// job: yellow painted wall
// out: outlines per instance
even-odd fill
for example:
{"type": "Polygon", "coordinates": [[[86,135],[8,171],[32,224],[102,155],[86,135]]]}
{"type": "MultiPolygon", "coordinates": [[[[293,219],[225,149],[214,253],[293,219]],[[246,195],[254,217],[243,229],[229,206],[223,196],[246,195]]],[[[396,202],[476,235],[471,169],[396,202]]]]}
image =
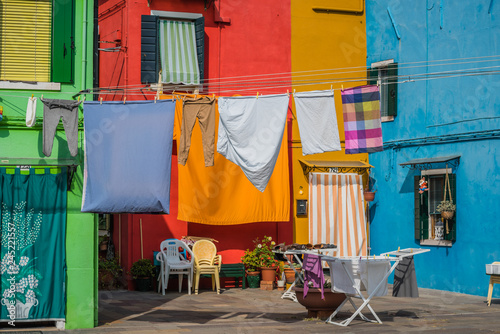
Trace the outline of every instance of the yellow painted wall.
{"type": "MultiPolygon", "coordinates": [[[[352,87],[366,84],[366,82],[346,82],[344,78],[359,77],[366,77],[366,37],[364,0],[354,0],[350,1],[340,0],[291,0],[291,58],[293,87],[297,92],[302,91],[333,89],[352,87]],[[308,80],[325,82],[324,84],[304,85],[300,86],[296,84],[298,80],[308,80]],[[322,75],[318,72],[298,73],[304,71],[324,70],[331,69],[330,75],[322,75]],[[332,75],[331,72],[345,72],[332,75]],[[340,79],[342,83],[332,83],[340,79]]],[[[298,159],[339,161],[346,160],[368,161],[368,154],[347,155],[342,151],[303,156],[301,146],[298,125],[294,118],[292,129],[292,142],[293,178],[294,224],[294,241],[300,243],[308,243],[308,217],[296,216],[296,199],[308,199],[308,181],[302,170],[298,159]],[[299,194],[301,186],[303,194],[299,194]]],[[[344,148],[344,132],[340,91],[335,91],[335,98],[338,124],[342,148],[344,148]]],[[[293,112],[296,116],[295,106],[293,112]]]]}

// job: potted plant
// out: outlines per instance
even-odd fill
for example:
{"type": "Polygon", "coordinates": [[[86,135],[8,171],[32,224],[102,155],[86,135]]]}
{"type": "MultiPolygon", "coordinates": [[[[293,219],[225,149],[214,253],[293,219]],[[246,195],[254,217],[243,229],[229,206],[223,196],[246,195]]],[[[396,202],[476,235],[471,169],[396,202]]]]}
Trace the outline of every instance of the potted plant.
{"type": "Polygon", "coordinates": [[[105,235],[101,236],[99,236],[99,250],[102,251],[106,251],[108,246],[108,241],[109,237],[105,235]]]}
{"type": "Polygon", "coordinates": [[[103,257],[100,257],[98,263],[98,274],[99,288],[109,290],[118,287],[122,277],[123,270],[118,261],[116,257],[109,260],[103,257]]]}
{"type": "Polygon", "coordinates": [[[374,195],[375,197],[376,190],[374,191],[371,186],[371,181],[372,179],[369,175],[368,177],[368,183],[367,187],[364,192],[364,197],[365,201],[370,202],[374,200],[374,195]]]}
{"type": "Polygon", "coordinates": [[[445,200],[440,202],[440,203],[437,207],[437,211],[441,213],[441,216],[445,219],[449,219],[453,218],[456,209],[456,205],[454,204],[452,200],[445,200]]]}
{"type": "Polygon", "coordinates": [[[286,283],[292,284],[295,281],[296,271],[298,272],[301,271],[301,266],[297,263],[292,263],[293,269],[289,264],[285,264],[283,269],[285,276],[286,283]]]}
{"type": "Polygon", "coordinates": [[[261,271],[262,281],[270,281],[274,282],[276,277],[276,272],[278,268],[279,261],[276,259],[272,250],[275,244],[275,243],[270,236],[264,236],[261,240],[257,239],[254,241],[255,245],[255,251],[258,258],[261,271]]]}
{"type": "Polygon", "coordinates": [[[259,259],[254,248],[254,250],[247,249],[244,254],[241,258],[243,264],[244,264],[247,277],[246,276],[250,288],[258,288],[260,279],[260,270],[259,259]]]}
{"type": "Polygon", "coordinates": [[[154,265],[150,259],[141,259],[135,262],[134,262],[130,270],[130,274],[131,274],[136,283],[136,287],[138,291],[147,291],[151,290],[152,286],[152,279],[154,275],[154,265]]]}

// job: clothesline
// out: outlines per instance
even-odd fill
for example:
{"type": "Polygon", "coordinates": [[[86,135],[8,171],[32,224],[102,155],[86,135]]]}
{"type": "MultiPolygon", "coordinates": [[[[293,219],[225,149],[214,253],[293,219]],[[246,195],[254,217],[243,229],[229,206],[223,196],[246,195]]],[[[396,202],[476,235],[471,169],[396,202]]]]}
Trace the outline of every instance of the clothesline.
{"type": "MultiPolygon", "coordinates": [[[[285,89],[289,89],[295,87],[305,87],[313,85],[331,85],[330,90],[340,90],[343,88],[333,88],[333,85],[344,84],[350,84],[358,82],[367,82],[367,77],[361,77],[329,79],[323,81],[303,80],[297,80],[293,79],[273,82],[269,81],[247,82],[246,85],[219,85],[218,87],[211,84],[205,84],[194,87],[202,90],[202,95],[213,95],[213,91],[217,91],[217,95],[232,92],[235,94],[239,92],[243,92],[247,93],[251,91],[257,92],[266,90],[280,89],[280,94],[285,89]],[[208,86],[209,91],[203,92],[203,86],[208,86]]],[[[475,76],[492,75],[496,75],[500,73],[499,66],[489,66],[485,67],[479,67],[463,70],[442,71],[438,72],[407,74],[402,74],[395,76],[388,76],[384,78],[389,82],[379,82],[378,85],[398,84],[439,79],[475,76]]],[[[106,87],[99,87],[76,92],[58,92],[58,94],[66,94],[71,95],[75,98],[79,95],[102,95],[131,94],[135,93],[144,95],[144,97],[157,95],[157,92],[149,85],[130,85],[126,86],[106,87]]],[[[163,84],[162,90],[172,91],[168,94],[181,95],[184,93],[175,92],[176,88],[182,90],[187,88],[177,85],[163,84]]],[[[2,94],[2,96],[26,98],[27,96],[14,95],[8,94],[2,94]]]]}

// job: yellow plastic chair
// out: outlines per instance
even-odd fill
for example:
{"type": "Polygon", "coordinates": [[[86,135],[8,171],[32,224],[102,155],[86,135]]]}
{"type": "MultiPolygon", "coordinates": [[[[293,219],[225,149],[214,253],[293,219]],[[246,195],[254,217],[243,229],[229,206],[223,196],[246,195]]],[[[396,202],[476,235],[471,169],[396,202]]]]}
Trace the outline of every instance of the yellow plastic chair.
{"type": "Polygon", "coordinates": [[[216,254],[217,250],[215,244],[208,240],[198,240],[193,246],[192,251],[194,255],[194,280],[193,287],[196,295],[198,294],[200,275],[205,274],[211,275],[212,279],[212,289],[217,288],[217,294],[221,293],[220,292],[220,285],[219,274],[221,262],[221,256],[216,254]]]}

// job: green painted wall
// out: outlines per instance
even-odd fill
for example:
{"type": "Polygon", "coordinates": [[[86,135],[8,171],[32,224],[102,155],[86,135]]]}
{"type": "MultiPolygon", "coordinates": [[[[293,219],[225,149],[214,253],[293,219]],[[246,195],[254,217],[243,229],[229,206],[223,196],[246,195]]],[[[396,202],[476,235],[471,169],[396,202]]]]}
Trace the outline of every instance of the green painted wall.
{"type": "MultiPolygon", "coordinates": [[[[59,164],[66,159],[72,158],[68,149],[65,133],[61,122],[56,135],[51,157],[47,159],[42,152],[42,103],[37,100],[37,124],[32,128],[27,128],[25,124],[26,110],[28,99],[32,94],[37,97],[64,99],[71,100],[73,95],[80,90],[92,88],[93,64],[92,52],[93,46],[93,0],[75,0],[75,42],[74,79],[72,84],[61,84],[60,90],[55,91],[26,89],[0,89],[0,104],[3,108],[4,119],[0,123],[0,166],[2,161],[14,158],[24,158],[26,165],[34,165],[38,159],[45,159],[47,165],[59,164]]],[[[93,328],[97,323],[97,225],[93,214],[85,214],[80,212],[81,206],[83,183],[83,127],[79,128],[79,153],[76,158],[81,164],[74,176],[71,189],[68,194],[66,248],[67,254],[67,302],[66,329],[93,328]]],[[[83,113],[80,107],[80,122],[83,122],[83,113]]]]}

